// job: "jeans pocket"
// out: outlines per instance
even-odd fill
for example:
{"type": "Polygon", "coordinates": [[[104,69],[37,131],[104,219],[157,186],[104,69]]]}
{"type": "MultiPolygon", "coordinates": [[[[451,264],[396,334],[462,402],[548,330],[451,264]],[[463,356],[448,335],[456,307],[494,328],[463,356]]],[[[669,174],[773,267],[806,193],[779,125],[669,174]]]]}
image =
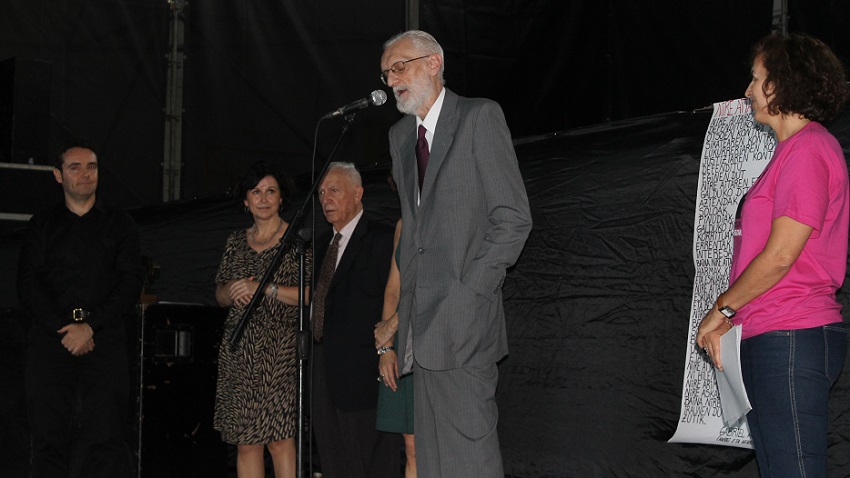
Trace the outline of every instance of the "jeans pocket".
{"type": "Polygon", "coordinates": [[[848,332],[843,323],[830,324],[823,327],[826,350],[825,358],[826,362],[825,372],[830,383],[834,384],[841,372],[845,361],[848,343],[848,332]]]}

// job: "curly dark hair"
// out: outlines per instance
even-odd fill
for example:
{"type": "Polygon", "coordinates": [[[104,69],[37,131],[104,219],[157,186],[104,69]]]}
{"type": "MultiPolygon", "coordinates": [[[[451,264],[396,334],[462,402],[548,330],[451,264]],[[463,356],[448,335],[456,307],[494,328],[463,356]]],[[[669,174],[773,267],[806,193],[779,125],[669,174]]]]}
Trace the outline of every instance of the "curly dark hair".
{"type": "Polygon", "coordinates": [[[770,114],[798,114],[809,120],[824,122],[831,120],[841,111],[850,94],[841,62],[827,45],[821,41],[804,34],[783,34],[779,32],[773,32],[760,40],[753,48],[752,59],[760,58],[767,72],[763,85],[763,89],[768,99],[767,109],[770,114]],[[772,87],[773,95],[767,95],[772,87]]]}
{"type": "Polygon", "coordinates": [[[288,195],[292,189],[292,183],[287,178],[283,176],[279,169],[267,162],[257,162],[252,165],[239,179],[234,190],[234,197],[241,205],[249,191],[253,190],[261,180],[267,176],[273,177],[278,184],[283,202],[281,208],[285,206],[288,195]]]}

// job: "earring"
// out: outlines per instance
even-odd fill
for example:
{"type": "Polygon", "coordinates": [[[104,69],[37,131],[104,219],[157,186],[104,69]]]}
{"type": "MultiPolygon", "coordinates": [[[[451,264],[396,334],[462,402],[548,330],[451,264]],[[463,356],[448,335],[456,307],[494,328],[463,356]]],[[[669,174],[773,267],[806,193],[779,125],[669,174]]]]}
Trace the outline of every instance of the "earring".
{"type": "Polygon", "coordinates": [[[248,206],[244,206],[244,211],[246,214],[249,213],[249,209],[248,206]]]}

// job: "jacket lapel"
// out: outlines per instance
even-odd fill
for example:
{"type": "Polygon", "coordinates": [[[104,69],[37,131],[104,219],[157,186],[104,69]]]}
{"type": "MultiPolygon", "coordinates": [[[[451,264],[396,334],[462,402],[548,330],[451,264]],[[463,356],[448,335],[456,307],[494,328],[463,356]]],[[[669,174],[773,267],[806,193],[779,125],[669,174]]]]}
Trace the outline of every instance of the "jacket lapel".
{"type": "MultiPolygon", "coordinates": [[[[402,179],[405,184],[397,184],[397,188],[407,193],[406,196],[411,211],[416,211],[417,170],[416,172],[417,159],[415,154],[415,150],[417,138],[416,134],[413,132],[406,137],[400,151],[406,152],[405,157],[401,158],[401,162],[400,167],[402,171],[402,179]]],[[[416,129],[412,127],[408,131],[413,131],[416,129]]],[[[409,118],[414,119],[410,115],[409,118]]]]}
{"type": "MultiPolygon", "coordinates": [[[[456,113],[458,100],[457,95],[447,89],[445,95],[432,142],[428,164],[419,201],[421,205],[426,203],[436,177],[443,163],[452,144],[458,123],[458,117],[456,113]]],[[[410,150],[415,152],[415,147],[411,147],[410,150]]]]}

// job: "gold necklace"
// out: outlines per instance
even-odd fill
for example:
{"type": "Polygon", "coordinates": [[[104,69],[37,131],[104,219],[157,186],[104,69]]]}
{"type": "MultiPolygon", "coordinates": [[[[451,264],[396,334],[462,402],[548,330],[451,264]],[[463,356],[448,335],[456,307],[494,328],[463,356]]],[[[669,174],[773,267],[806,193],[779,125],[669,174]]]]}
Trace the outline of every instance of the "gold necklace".
{"type": "Polygon", "coordinates": [[[270,243],[275,237],[282,227],[284,220],[280,219],[279,225],[272,235],[265,241],[261,242],[256,238],[257,229],[257,223],[254,224],[250,231],[250,235],[256,246],[264,246],[270,243]]]}

